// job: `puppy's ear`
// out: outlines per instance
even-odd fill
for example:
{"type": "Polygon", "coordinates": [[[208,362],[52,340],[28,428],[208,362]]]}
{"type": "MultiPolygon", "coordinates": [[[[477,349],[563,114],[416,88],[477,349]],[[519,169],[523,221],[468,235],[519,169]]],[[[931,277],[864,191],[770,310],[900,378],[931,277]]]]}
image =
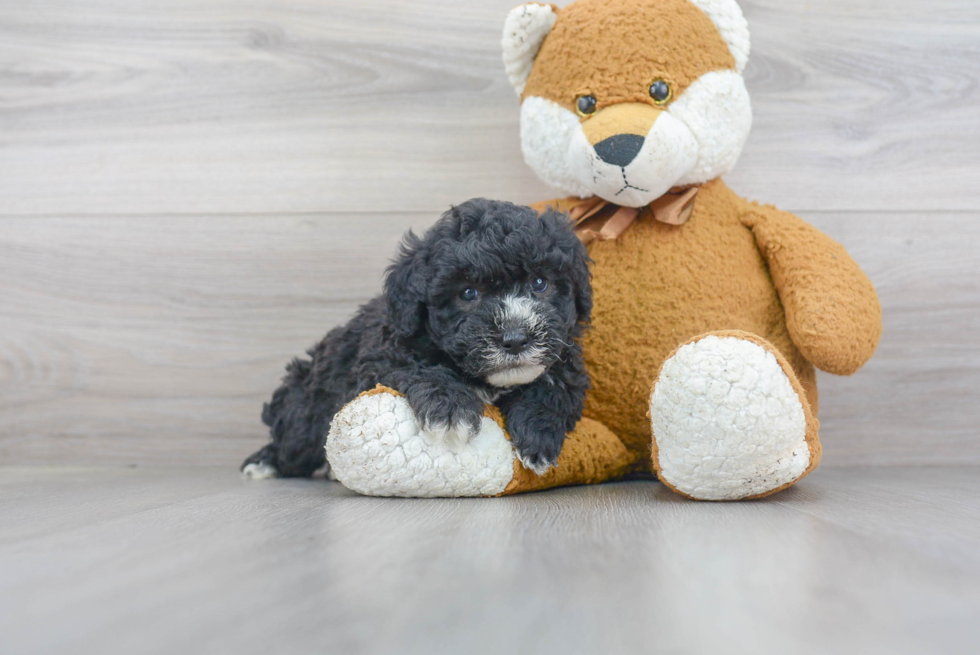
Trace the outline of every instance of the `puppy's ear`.
{"type": "Polygon", "coordinates": [[[384,294],[386,299],[390,324],[398,336],[407,337],[414,335],[421,329],[425,316],[426,286],[425,281],[424,248],[423,241],[410,230],[404,237],[397,257],[387,270],[384,285],[384,294]]]}
{"type": "Polygon", "coordinates": [[[575,300],[578,322],[583,325],[589,325],[593,305],[591,281],[591,271],[589,267],[591,260],[588,256],[586,247],[577,238],[578,246],[575,257],[575,284],[576,288],[575,295],[575,300]]]}
{"type": "Polygon", "coordinates": [[[593,303],[592,299],[591,272],[589,266],[592,260],[589,258],[587,249],[575,233],[566,214],[549,209],[539,217],[542,221],[551,223],[557,232],[558,245],[562,251],[572,262],[567,273],[574,284],[574,295],[577,318],[577,322],[582,325],[589,325],[593,303]]]}

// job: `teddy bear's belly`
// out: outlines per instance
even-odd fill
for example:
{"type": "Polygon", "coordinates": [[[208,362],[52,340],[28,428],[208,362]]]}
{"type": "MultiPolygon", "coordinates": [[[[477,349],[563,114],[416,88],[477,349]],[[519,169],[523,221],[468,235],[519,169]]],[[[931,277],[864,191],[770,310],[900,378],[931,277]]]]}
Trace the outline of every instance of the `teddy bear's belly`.
{"type": "Polygon", "coordinates": [[[788,337],[783,310],[767,268],[750,231],[727,212],[705,215],[711,203],[700,203],[701,207],[684,227],[667,226],[645,215],[616,241],[594,243],[589,252],[595,263],[593,282],[594,304],[591,327],[584,340],[585,355],[593,386],[586,403],[586,415],[600,421],[615,432],[629,448],[649,452],[651,439],[650,421],[646,415],[651,388],[663,362],[681,343],[708,331],[738,329],[765,337],[785,355],[808,387],[814,373],[788,337]]]}

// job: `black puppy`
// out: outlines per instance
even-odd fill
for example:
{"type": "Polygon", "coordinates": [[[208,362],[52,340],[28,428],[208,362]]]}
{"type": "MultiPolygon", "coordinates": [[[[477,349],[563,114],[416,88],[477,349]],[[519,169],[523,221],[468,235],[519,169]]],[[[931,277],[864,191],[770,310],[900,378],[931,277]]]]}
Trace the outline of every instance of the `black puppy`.
{"type": "Polygon", "coordinates": [[[272,442],[243,462],[242,471],[247,477],[308,476],[326,463],[324,445],[332,417],[349,401],[380,383],[402,392],[425,430],[460,445],[479,431],[484,403],[494,403],[501,409],[518,456],[525,465],[541,474],[556,462],[567,433],[580,419],[589,382],[577,340],[589,320],[592,302],[587,253],[564,215],[485,199],[473,199],[450,210],[421,238],[409,232],[386,276],[383,295],[364,305],[347,325],[334,329],[308,353],[312,359],[295,359],[261,416],[271,430],[272,442]]]}

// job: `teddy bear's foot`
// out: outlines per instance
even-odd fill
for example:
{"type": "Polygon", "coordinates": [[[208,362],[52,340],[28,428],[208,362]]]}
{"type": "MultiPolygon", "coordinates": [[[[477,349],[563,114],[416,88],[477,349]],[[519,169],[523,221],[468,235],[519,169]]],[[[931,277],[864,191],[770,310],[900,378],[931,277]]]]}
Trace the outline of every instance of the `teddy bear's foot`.
{"type": "Polygon", "coordinates": [[[650,410],[654,439],[652,464],[663,482],[676,491],[691,498],[706,500],[734,500],[764,496],[790,486],[816,467],[820,457],[817,424],[795,374],[782,356],[766,341],[749,333],[729,332],[702,336],[680,347],[663,365],[651,397],[650,410]]]}
{"type": "Polygon", "coordinates": [[[379,496],[435,497],[491,496],[503,493],[514,477],[514,452],[499,423],[491,417],[483,417],[480,431],[461,447],[453,448],[439,435],[428,434],[420,426],[406,399],[396,392],[379,387],[358,397],[343,407],[333,419],[326,443],[327,458],[333,473],[344,486],[361,494],[379,496]]]}
{"type": "Polygon", "coordinates": [[[348,403],[333,419],[326,443],[326,452],[332,474],[345,486],[362,494],[380,496],[431,497],[489,496],[521,493],[568,485],[602,482],[622,475],[637,462],[638,455],[630,452],[614,434],[596,421],[583,419],[567,437],[556,466],[539,475],[521,464],[504,429],[503,419],[496,408],[488,407],[479,432],[458,449],[451,449],[438,435],[428,434],[419,424],[406,399],[395,391],[379,386],[348,403]]]}

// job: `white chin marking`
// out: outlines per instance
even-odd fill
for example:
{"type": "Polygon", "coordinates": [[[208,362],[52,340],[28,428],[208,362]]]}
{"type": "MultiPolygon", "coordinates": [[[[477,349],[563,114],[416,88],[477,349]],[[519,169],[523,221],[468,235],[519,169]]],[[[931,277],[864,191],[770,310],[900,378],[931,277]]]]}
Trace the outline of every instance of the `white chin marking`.
{"type": "Polygon", "coordinates": [[[539,377],[544,373],[545,369],[544,365],[526,365],[506,369],[493,373],[486,378],[488,383],[496,387],[508,387],[527,384],[533,381],[539,377]]]}
{"type": "Polygon", "coordinates": [[[800,479],[810,463],[810,451],[805,439],[806,419],[800,398],[773,354],[755,343],[732,337],[709,336],[681,348],[663,366],[651,398],[650,410],[661,477],[684,494],[701,500],[734,500],[765,493],[800,479]]]}
{"type": "Polygon", "coordinates": [[[256,480],[270,479],[278,477],[278,471],[271,465],[264,463],[251,463],[242,468],[241,475],[243,479],[256,480]]]}

